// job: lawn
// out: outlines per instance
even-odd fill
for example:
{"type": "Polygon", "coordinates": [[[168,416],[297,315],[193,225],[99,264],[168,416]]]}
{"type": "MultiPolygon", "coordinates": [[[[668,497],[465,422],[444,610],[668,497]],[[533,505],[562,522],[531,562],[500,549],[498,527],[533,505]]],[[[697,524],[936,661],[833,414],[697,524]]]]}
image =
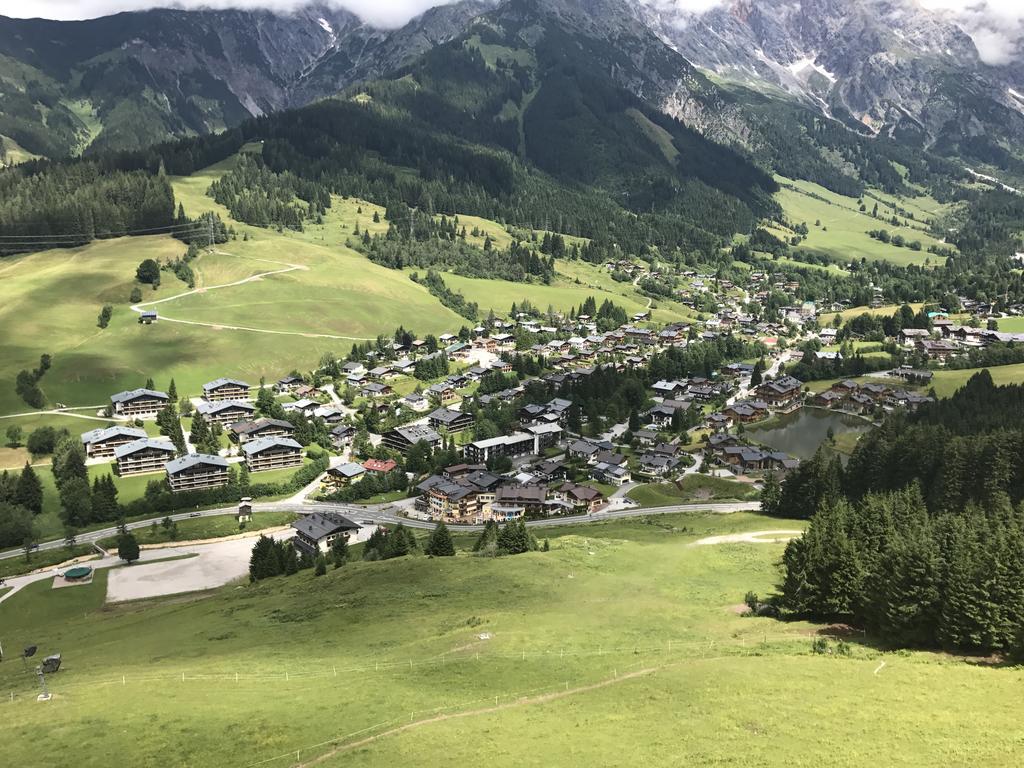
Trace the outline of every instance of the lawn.
{"type": "MultiPolygon", "coordinates": [[[[974,375],[983,369],[963,369],[961,370],[935,370],[932,385],[939,397],[950,397],[974,375]]],[[[1012,364],[1014,365],[997,366],[988,368],[993,380],[997,385],[1018,384],[1024,382],[1024,364],[1012,364]]]]}
{"type": "Polygon", "coordinates": [[[748,483],[744,483],[724,478],[717,478],[695,473],[686,476],[678,483],[662,483],[642,485],[630,490],[626,495],[644,507],[656,507],[687,503],[698,503],[706,501],[735,500],[758,500],[760,493],[748,483]]]}
{"type": "MultiPolygon", "coordinates": [[[[346,353],[354,338],[373,338],[402,324],[424,333],[456,329],[466,322],[401,273],[375,265],[345,246],[340,233],[332,235],[334,242],[320,241],[325,232],[279,233],[233,224],[251,237],[219,245],[217,253],[201,255],[193,264],[199,292],[152,306],[166,317],[211,324],[206,326],[161,321],[151,326],[141,326],[127,305],[136,266],[144,257],[166,262],[182,255],[184,244],[167,236],[138,237],[99,241],[78,249],[49,251],[4,260],[0,273],[8,300],[0,309],[0,324],[6,331],[0,343],[0,415],[31,410],[13,391],[17,371],[36,366],[41,353],[53,354],[53,365],[40,384],[49,401],[75,405],[103,405],[114,391],[141,386],[149,376],[164,388],[173,376],[182,394],[198,394],[201,384],[224,374],[256,382],[262,377],[272,380],[292,369],[309,370],[327,352],[346,353]],[[208,288],[245,279],[261,272],[286,268],[291,263],[302,268],[216,291],[208,288]],[[96,317],[103,303],[114,304],[114,316],[107,329],[96,328],[96,317]],[[317,333],[346,338],[320,338],[307,335],[317,333]],[[224,325],[253,329],[237,331],[224,325]]],[[[159,291],[144,290],[144,302],[185,294],[187,286],[166,273],[159,291]]],[[[186,202],[195,199],[194,180],[184,184],[186,202]]],[[[318,230],[333,228],[345,215],[340,211],[318,230]]],[[[206,197],[195,209],[220,208],[206,197]]]]}
{"type": "MultiPolygon", "coordinates": [[[[171,529],[159,524],[145,528],[136,529],[132,532],[140,545],[161,544],[173,541],[182,542],[217,538],[235,535],[244,532],[249,532],[287,525],[296,519],[296,515],[290,512],[270,511],[268,512],[255,512],[251,521],[241,528],[233,515],[222,515],[182,520],[176,522],[177,536],[172,538],[171,529]]],[[[110,548],[118,546],[116,538],[99,540],[100,546],[110,548]]]]}
{"type": "MultiPolygon", "coordinates": [[[[625,292],[613,292],[594,284],[578,284],[568,279],[558,279],[550,285],[534,284],[523,284],[497,280],[470,278],[445,272],[444,279],[449,287],[463,294],[467,300],[476,302],[484,314],[490,309],[501,314],[507,313],[512,304],[528,300],[541,311],[546,311],[549,306],[566,313],[579,306],[589,297],[593,296],[599,306],[606,298],[622,307],[630,315],[647,310],[647,299],[632,290],[625,292]]],[[[692,319],[692,314],[683,308],[675,311],[673,302],[666,302],[663,309],[655,310],[652,318],[661,321],[692,319]]]]}
{"type": "Polygon", "coordinates": [[[869,197],[864,198],[868,212],[859,212],[856,198],[844,197],[812,183],[777,177],[781,187],[775,198],[784,209],[787,219],[794,224],[806,223],[809,230],[807,237],[798,247],[847,260],[883,260],[899,265],[920,264],[940,264],[945,260],[925,250],[932,244],[947,246],[928,234],[923,223],[919,221],[908,220],[909,226],[894,226],[888,222],[894,211],[883,203],[879,205],[879,218],[873,218],[870,213],[876,201],[869,197]],[[900,234],[908,241],[919,240],[924,248],[920,252],[880,242],[869,237],[866,232],[875,229],[886,229],[892,234],[900,234]]]}
{"type": "Polygon", "coordinates": [[[25,560],[24,556],[20,557],[7,558],[0,560],[0,578],[8,578],[19,574],[23,574],[37,569],[55,566],[68,560],[94,554],[98,559],[99,555],[92,546],[83,544],[74,546],[70,551],[65,548],[33,552],[29,560],[25,560]]]}
{"type": "Polygon", "coordinates": [[[802,523],[749,515],[694,515],[655,516],[544,531],[552,550],[508,558],[412,558],[348,565],[319,579],[309,573],[216,591],[212,596],[104,607],[106,572],[85,586],[52,591],[48,581],[33,584],[0,606],[0,621],[10,648],[39,643],[40,653],[63,652],[64,667],[47,681],[56,698],[45,706],[35,702],[36,679],[13,663],[0,667],[0,687],[9,698],[0,728],[6,763],[24,765],[47,753],[47,765],[90,767],[129,750],[138,764],[208,766],[293,765],[324,756],[326,766],[439,765],[454,759],[502,766],[609,765],[609,755],[630,755],[622,764],[891,765],[950,764],[1005,765],[1013,762],[1021,733],[1015,706],[1024,674],[1016,668],[987,668],[923,652],[885,654],[854,643],[849,657],[810,654],[811,625],[741,617],[735,609],[748,589],[767,595],[776,581],[782,544],[687,547],[702,536],[749,530],[800,529],[802,523]],[[343,754],[330,751],[368,734],[381,737],[343,754]],[[806,711],[816,712],[813,730],[806,727],[806,711]]]}
{"type": "MultiPolygon", "coordinates": [[[[837,313],[824,313],[818,317],[819,323],[822,327],[828,327],[832,325],[833,319],[837,314],[843,322],[863,314],[867,314],[875,316],[890,316],[896,314],[901,307],[897,305],[887,305],[874,308],[862,305],[850,308],[837,313]]],[[[916,312],[921,310],[925,304],[921,303],[910,303],[909,306],[916,312]]]]}
{"type": "Polygon", "coordinates": [[[1004,317],[997,320],[999,331],[1013,333],[1020,333],[1024,332],[1024,316],[1015,316],[1011,317],[1004,317]]]}

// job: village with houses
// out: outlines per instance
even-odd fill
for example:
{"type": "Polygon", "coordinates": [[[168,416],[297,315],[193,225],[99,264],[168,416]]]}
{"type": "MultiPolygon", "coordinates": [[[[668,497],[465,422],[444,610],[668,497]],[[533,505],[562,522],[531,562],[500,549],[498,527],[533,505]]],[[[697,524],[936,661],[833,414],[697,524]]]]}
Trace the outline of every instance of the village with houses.
{"type": "MultiPolygon", "coordinates": [[[[681,490],[697,476],[727,480],[738,498],[758,492],[768,475],[779,481],[804,459],[759,439],[760,429],[809,410],[875,423],[893,409],[913,409],[934,399],[929,389],[934,372],[975,350],[1022,341],[1024,336],[956,323],[939,308],[926,315],[904,311],[914,323],[886,336],[859,334],[849,307],[832,303],[821,311],[813,301],[779,307],[776,318],[742,311],[776,291],[792,291],[795,286],[769,283],[767,274],[754,272],[743,287],[710,275],[683,272],[679,300],[695,307],[718,307],[699,322],[657,325],[646,311],[613,328],[585,311],[568,316],[522,311],[433,337],[418,338],[403,330],[369,348],[325,361],[310,373],[291,372],[275,382],[250,383],[225,375],[182,397],[148,386],[112,394],[106,413],[116,425],[83,433],[81,439],[90,463],[110,462],[117,476],[150,475],[166,490],[205,504],[199,492],[259,486],[261,474],[301,468],[315,457],[324,464],[301,490],[302,500],[385,505],[404,518],[458,525],[593,514],[642,506],[644,485],[681,490]],[[608,383],[610,398],[619,384],[642,387],[627,410],[605,407],[600,394],[577,397],[594,379],[608,383]],[[157,436],[143,427],[162,416],[185,424],[190,436],[213,433],[215,439],[175,445],[166,422],[157,436]],[[873,361],[883,356],[890,366],[867,365],[861,375],[839,375],[858,359],[873,361]],[[837,376],[806,381],[797,376],[825,365],[837,376]],[[742,359],[727,359],[729,348],[739,351],[742,359]]],[[[604,265],[638,280],[659,277],[629,261],[604,265]]],[[[208,503],[225,502],[228,497],[214,494],[208,503]]]]}

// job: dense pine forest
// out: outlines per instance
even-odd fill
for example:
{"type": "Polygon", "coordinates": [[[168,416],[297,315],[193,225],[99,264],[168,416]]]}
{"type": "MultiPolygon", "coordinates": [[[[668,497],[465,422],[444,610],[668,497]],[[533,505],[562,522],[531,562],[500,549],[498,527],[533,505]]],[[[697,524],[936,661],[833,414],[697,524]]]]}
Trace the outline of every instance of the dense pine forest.
{"type": "Polygon", "coordinates": [[[1020,654],[1024,647],[1024,385],[995,386],[987,370],[977,374],[951,398],[922,406],[916,413],[891,415],[881,427],[862,437],[846,468],[821,454],[803,464],[782,483],[781,493],[766,500],[767,513],[812,517],[806,535],[786,547],[781,603],[786,610],[814,619],[853,622],[897,645],[1020,654]]]}

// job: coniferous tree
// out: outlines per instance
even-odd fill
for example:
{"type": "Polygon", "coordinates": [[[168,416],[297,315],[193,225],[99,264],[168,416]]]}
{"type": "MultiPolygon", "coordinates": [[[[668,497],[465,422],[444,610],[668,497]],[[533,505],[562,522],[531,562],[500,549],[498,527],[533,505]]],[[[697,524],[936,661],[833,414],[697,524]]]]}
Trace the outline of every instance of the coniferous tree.
{"type": "Polygon", "coordinates": [[[26,461],[23,469],[18,478],[13,497],[15,503],[36,514],[41,513],[43,508],[43,489],[42,484],[32,466],[26,461]]]}
{"type": "Polygon", "coordinates": [[[440,557],[450,557],[455,555],[455,550],[453,541],[449,530],[443,521],[438,523],[434,530],[431,534],[424,549],[424,553],[431,556],[440,557]]]}

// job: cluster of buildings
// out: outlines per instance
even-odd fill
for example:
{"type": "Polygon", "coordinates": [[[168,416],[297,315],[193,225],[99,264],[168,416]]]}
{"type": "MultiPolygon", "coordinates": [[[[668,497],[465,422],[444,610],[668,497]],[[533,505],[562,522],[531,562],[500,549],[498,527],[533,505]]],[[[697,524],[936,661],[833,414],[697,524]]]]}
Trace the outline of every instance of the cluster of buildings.
{"type": "MultiPolygon", "coordinates": [[[[922,404],[935,401],[932,397],[923,395],[898,387],[890,387],[884,384],[871,382],[860,384],[852,380],[844,380],[833,384],[831,388],[812,396],[810,402],[817,406],[861,414],[871,414],[878,408],[902,408],[915,409],[922,404]]],[[[917,371],[909,369],[902,369],[904,379],[915,381],[925,381],[931,378],[931,371],[917,371]]]]}
{"type": "Polygon", "coordinates": [[[705,450],[707,458],[718,463],[739,475],[754,476],[772,473],[781,476],[798,466],[799,461],[780,451],[774,451],[750,444],[735,435],[720,433],[710,437],[705,450]]]}
{"type": "Polygon", "coordinates": [[[485,465],[467,463],[448,467],[439,475],[430,476],[415,488],[420,494],[416,502],[416,512],[431,519],[448,523],[484,523],[491,520],[502,522],[525,517],[534,518],[563,514],[593,513],[606,504],[605,496],[597,489],[565,480],[559,483],[557,479],[566,477],[566,466],[557,462],[544,462],[531,473],[527,482],[503,477],[488,471],[485,465]]]}
{"type": "MultiPolygon", "coordinates": [[[[152,437],[143,429],[125,425],[116,425],[83,433],[81,440],[89,459],[112,459],[120,477],[163,472],[172,491],[178,492],[219,487],[229,483],[229,461],[223,456],[195,453],[180,456],[169,439],[152,437]]],[[[251,385],[237,379],[219,378],[202,386],[202,397],[196,405],[196,412],[209,422],[225,425],[230,438],[238,443],[242,462],[250,472],[260,472],[299,466],[303,463],[303,448],[294,438],[294,426],[288,421],[255,417],[256,410],[250,399],[251,385]]],[[[111,398],[111,412],[115,415],[135,420],[153,418],[170,402],[166,392],[143,388],[116,393],[111,398]]],[[[290,383],[283,379],[276,388],[286,392],[290,383]]]]}

